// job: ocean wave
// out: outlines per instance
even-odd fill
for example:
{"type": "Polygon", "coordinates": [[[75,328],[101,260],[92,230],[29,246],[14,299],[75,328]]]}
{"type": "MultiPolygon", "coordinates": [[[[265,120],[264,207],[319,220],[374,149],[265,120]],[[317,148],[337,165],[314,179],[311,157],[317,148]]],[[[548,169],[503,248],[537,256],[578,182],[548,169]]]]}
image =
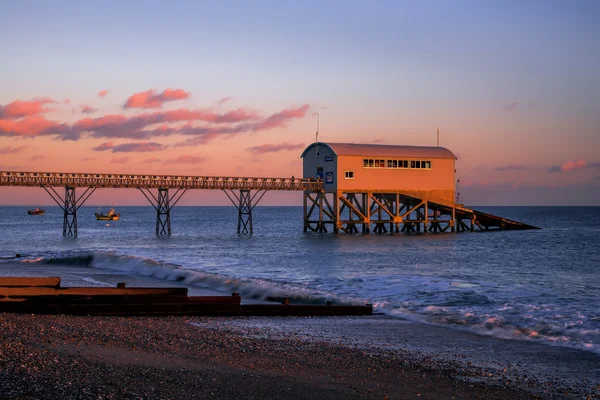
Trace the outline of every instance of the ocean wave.
{"type": "Polygon", "coordinates": [[[414,310],[408,307],[394,307],[387,304],[377,310],[382,313],[394,317],[398,317],[417,322],[469,331],[478,334],[491,336],[504,339],[521,340],[526,340],[549,345],[556,345],[595,352],[600,355],[600,349],[597,344],[600,337],[600,329],[591,329],[577,326],[583,323],[575,324],[552,324],[542,320],[532,320],[532,326],[520,326],[517,321],[510,321],[499,315],[484,314],[479,316],[473,312],[458,312],[445,307],[433,306],[427,306],[420,310],[414,310]]]}
{"type": "Polygon", "coordinates": [[[90,252],[92,253],[74,254],[56,257],[43,258],[37,263],[56,265],[98,268],[134,274],[164,280],[179,282],[186,285],[212,289],[225,292],[237,292],[245,299],[276,302],[280,302],[287,297],[292,303],[313,304],[325,304],[331,300],[334,304],[355,305],[364,305],[366,301],[347,297],[343,297],[324,291],[311,289],[295,284],[278,281],[263,279],[234,277],[202,271],[186,269],[180,265],[158,261],[151,258],[102,252],[90,252]]]}

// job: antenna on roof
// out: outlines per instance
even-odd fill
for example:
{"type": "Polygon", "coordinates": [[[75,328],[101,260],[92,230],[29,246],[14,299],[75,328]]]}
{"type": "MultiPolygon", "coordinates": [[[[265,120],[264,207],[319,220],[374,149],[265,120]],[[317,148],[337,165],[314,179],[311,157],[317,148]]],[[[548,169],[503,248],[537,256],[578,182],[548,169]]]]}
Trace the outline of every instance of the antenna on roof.
{"type": "Polygon", "coordinates": [[[439,147],[439,126],[437,129],[437,147],[439,147]]]}
{"type": "Polygon", "coordinates": [[[316,157],[319,157],[318,146],[319,125],[319,121],[320,117],[319,113],[315,112],[314,115],[316,115],[317,119],[316,140],[315,138],[315,141],[316,157]]]}

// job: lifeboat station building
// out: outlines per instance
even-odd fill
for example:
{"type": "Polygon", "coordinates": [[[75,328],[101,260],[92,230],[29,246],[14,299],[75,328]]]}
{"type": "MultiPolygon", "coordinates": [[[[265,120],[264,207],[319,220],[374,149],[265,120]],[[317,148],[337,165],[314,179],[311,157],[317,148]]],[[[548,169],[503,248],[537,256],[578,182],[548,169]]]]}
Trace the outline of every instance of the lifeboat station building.
{"type": "Polygon", "coordinates": [[[350,233],[362,232],[368,233],[373,225],[375,233],[394,232],[417,232],[421,230],[433,232],[454,231],[456,215],[455,192],[455,165],[456,157],[450,150],[440,147],[405,146],[387,145],[334,143],[315,142],[309,145],[302,154],[303,164],[303,178],[323,181],[323,191],[304,191],[304,231],[327,232],[330,224],[335,232],[342,231],[350,233]]]}

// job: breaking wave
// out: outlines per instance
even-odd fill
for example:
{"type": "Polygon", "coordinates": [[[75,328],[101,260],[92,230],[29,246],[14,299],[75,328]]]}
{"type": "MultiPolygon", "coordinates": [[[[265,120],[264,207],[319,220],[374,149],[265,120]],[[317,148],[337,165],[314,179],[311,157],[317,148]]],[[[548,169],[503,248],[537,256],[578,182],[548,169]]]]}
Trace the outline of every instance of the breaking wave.
{"type": "Polygon", "coordinates": [[[186,285],[212,289],[226,293],[238,291],[243,299],[250,299],[263,301],[280,302],[287,297],[292,303],[313,304],[324,304],[328,301],[333,301],[334,304],[357,305],[364,305],[365,301],[361,300],[337,296],[329,292],[307,288],[296,284],[264,279],[234,277],[195,270],[185,269],[180,265],[162,262],[150,258],[101,252],[88,253],[65,256],[42,258],[38,263],[64,266],[87,267],[105,269],[182,283],[186,285]]]}

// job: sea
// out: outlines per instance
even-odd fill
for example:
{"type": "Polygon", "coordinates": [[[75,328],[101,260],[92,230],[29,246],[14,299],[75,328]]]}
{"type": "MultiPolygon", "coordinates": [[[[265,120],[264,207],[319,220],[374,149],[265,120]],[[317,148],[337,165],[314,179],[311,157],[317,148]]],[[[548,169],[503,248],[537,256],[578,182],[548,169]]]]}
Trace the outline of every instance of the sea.
{"type": "Polygon", "coordinates": [[[114,207],[121,216],[120,221],[96,221],[94,214],[98,208],[83,206],[78,211],[78,238],[62,237],[63,210],[47,206],[45,215],[27,215],[27,207],[0,207],[0,275],[27,276],[60,275],[64,286],[80,285],[113,286],[117,282],[127,282],[128,286],[186,286],[191,294],[240,293],[244,302],[279,302],[286,296],[294,303],[373,304],[375,312],[389,317],[517,341],[528,341],[600,354],[600,207],[473,207],[479,210],[536,226],[539,230],[452,233],[378,234],[304,233],[302,207],[256,207],[253,212],[254,235],[237,235],[237,210],[233,207],[175,207],[171,212],[172,236],[155,236],[156,211],[150,207],[114,207]]]}

